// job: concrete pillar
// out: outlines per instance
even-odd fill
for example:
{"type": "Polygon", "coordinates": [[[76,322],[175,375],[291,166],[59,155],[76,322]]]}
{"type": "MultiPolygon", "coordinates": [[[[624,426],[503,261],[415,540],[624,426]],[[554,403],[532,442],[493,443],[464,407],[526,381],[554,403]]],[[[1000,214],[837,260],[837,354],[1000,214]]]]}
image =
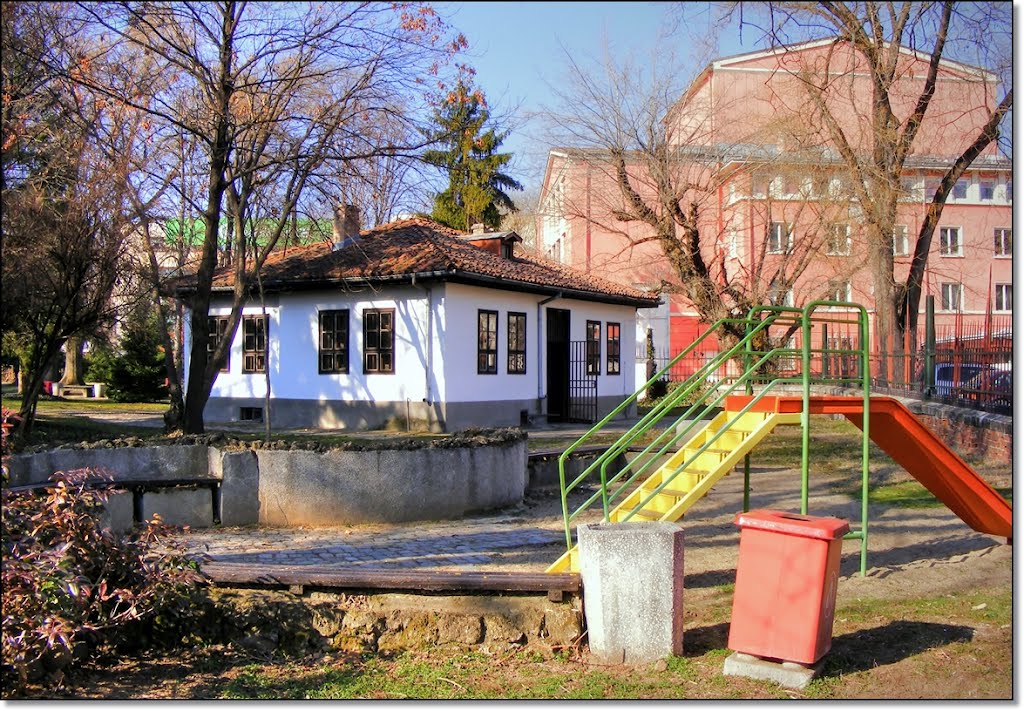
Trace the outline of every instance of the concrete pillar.
{"type": "Polygon", "coordinates": [[[683,649],[683,530],[676,524],[665,522],[638,522],[634,523],[580,525],[578,529],[578,539],[585,614],[591,654],[601,663],[645,665],[672,655],[681,656],[683,649]]]}

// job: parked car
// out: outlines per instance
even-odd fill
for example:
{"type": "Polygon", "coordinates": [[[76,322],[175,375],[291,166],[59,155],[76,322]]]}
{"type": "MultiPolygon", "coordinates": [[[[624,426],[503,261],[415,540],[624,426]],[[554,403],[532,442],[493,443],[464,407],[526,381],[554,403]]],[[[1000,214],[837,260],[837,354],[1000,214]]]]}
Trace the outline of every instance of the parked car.
{"type": "Polygon", "coordinates": [[[1008,366],[1004,367],[996,366],[980,372],[964,385],[962,396],[982,409],[1004,411],[1012,410],[1013,398],[1012,373],[1008,366]]]}
{"type": "Polygon", "coordinates": [[[959,365],[959,373],[957,373],[955,364],[949,363],[940,363],[935,365],[935,395],[942,397],[960,397],[964,386],[970,381],[986,370],[986,366],[978,364],[964,363],[959,365]]]}

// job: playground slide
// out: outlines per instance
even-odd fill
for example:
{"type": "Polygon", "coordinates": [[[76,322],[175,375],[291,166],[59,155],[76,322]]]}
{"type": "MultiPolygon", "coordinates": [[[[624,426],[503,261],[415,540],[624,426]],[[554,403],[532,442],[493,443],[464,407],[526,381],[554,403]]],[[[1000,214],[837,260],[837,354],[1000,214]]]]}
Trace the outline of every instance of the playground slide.
{"type": "MultiPolygon", "coordinates": [[[[1012,510],[1009,503],[898,400],[885,397],[872,397],[870,401],[869,434],[871,439],[951,510],[976,531],[1010,539],[1012,535],[1012,510]]],[[[810,412],[816,414],[841,414],[863,430],[863,398],[818,396],[810,399],[810,412]]],[[[801,410],[802,398],[780,398],[779,411],[801,410]]]]}

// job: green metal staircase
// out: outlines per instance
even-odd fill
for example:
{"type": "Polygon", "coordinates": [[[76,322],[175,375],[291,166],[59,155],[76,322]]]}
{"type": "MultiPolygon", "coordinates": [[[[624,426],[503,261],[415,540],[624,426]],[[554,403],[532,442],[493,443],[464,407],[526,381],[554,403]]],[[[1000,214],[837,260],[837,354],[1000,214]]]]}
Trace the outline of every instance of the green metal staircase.
{"type": "MultiPolygon", "coordinates": [[[[804,429],[804,486],[803,507],[806,514],[807,408],[801,413],[775,413],[768,394],[786,386],[801,387],[807,397],[812,382],[848,383],[853,379],[867,388],[866,314],[860,306],[838,302],[816,302],[801,310],[783,307],[757,307],[744,319],[727,319],[717,322],[558,458],[567,550],[546,572],[574,572],[579,570],[577,550],[572,538],[572,522],[600,502],[604,522],[655,521],[677,521],[719,481],[743,462],[745,475],[744,511],[749,508],[749,454],[780,425],[801,425],[804,429]],[[636,401],[656,381],[664,377],[677,362],[691,354],[730,324],[746,333],[732,347],[716,354],[654,407],[572,481],[566,481],[565,464],[571,453],[602,431],[607,424],[636,401]],[[863,346],[856,352],[861,368],[856,377],[811,376],[811,345],[816,325],[823,327],[822,348],[815,352],[827,356],[841,352],[828,348],[827,323],[856,323],[863,346]],[[786,337],[799,330],[804,338],[800,349],[780,347],[756,351],[755,344],[773,341],[770,337],[781,330],[786,337]],[[823,306],[855,310],[855,321],[829,313],[822,317],[814,312],[823,306]],[[569,497],[574,491],[586,497],[582,504],[570,511],[569,497]],[[627,452],[637,453],[635,459],[610,472],[627,452]],[[681,404],[700,394],[706,395],[680,412],[681,404]],[[799,361],[797,369],[782,367],[799,361]]],[[[866,501],[867,474],[865,453],[863,493],[866,501]]],[[[866,519],[858,536],[866,542],[866,519]]]]}

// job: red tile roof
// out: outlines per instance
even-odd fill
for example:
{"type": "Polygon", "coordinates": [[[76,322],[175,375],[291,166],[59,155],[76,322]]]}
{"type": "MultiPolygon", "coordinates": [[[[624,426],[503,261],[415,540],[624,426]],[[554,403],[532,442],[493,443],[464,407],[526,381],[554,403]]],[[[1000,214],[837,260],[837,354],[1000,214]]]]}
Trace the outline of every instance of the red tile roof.
{"type": "MultiPolygon", "coordinates": [[[[302,246],[273,253],[267,260],[262,279],[265,290],[275,291],[332,286],[349,282],[382,282],[409,281],[415,275],[418,280],[439,280],[483,285],[508,290],[555,294],[561,291],[568,297],[646,307],[656,306],[659,298],[654,294],[592,276],[564,265],[527,254],[517,254],[510,260],[467,242],[473,235],[449,228],[425,218],[416,217],[390,223],[361,232],[359,239],[338,250],[326,243],[302,246]]],[[[232,268],[226,267],[216,271],[213,285],[215,290],[231,289],[234,281],[232,268]]]]}

